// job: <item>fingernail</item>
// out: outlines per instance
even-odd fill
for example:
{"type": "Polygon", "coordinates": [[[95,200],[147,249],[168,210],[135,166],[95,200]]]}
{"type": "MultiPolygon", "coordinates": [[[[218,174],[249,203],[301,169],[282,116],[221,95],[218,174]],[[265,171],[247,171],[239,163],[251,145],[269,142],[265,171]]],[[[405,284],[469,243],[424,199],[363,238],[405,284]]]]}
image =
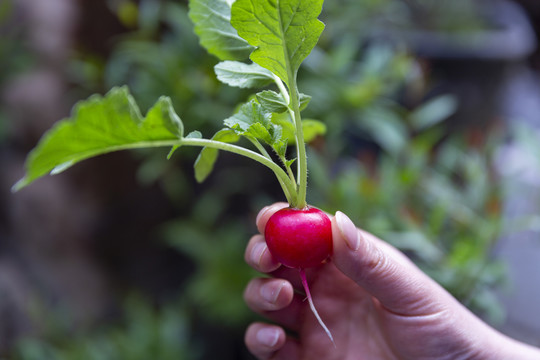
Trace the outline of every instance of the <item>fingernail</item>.
{"type": "Polygon", "coordinates": [[[279,295],[284,285],[283,281],[278,284],[274,282],[270,282],[260,287],[260,293],[263,298],[270,303],[274,304],[276,302],[279,295]]]}
{"type": "Polygon", "coordinates": [[[279,339],[279,332],[277,329],[273,328],[261,328],[257,333],[256,337],[259,342],[260,343],[269,347],[274,347],[277,343],[279,339]]]}
{"type": "Polygon", "coordinates": [[[259,242],[253,246],[252,250],[250,255],[252,263],[256,265],[256,266],[260,266],[261,260],[263,255],[267,248],[266,244],[263,242],[259,242]]]}
{"type": "Polygon", "coordinates": [[[335,216],[337,225],[341,234],[343,237],[347,245],[350,249],[354,251],[358,250],[360,243],[360,238],[359,231],[351,220],[344,214],[342,212],[338,211],[335,216]]]}

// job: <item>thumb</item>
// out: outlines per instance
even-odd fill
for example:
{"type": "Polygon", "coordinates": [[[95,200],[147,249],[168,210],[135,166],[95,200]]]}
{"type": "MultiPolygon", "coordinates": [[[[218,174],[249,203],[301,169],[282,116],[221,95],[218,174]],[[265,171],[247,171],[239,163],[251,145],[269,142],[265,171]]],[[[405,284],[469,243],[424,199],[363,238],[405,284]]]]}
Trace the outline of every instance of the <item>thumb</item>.
{"type": "Polygon", "coordinates": [[[403,254],[395,248],[372,235],[356,228],[352,221],[344,214],[338,211],[332,221],[332,226],[334,246],[333,261],[336,267],[379,301],[381,305],[391,312],[401,315],[411,316],[431,314],[441,310],[451,297],[447,292],[418,268],[403,254]]]}

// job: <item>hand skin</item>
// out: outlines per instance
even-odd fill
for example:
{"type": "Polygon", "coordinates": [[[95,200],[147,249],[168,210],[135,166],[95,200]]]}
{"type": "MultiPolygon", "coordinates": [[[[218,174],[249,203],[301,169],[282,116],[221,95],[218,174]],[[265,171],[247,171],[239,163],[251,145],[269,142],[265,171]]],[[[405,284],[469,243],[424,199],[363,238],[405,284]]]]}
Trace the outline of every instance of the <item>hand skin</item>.
{"type": "MultiPolygon", "coordinates": [[[[404,359],[425,360],[464,359],[517,360],[540,359],[540,350],[513,340],[496,331],[480,320],[435,282],[422,272],[398,250],[370,234],[357,228],[346,215],[338,211],[332,219],[334,253],[330,260],[317,268],[307,269],[308,279],[315,306],[335,338],[335,348],[316,320],[303,296],[298,270],[284,267],[273,259],[267,248],[262,235],[255,235],[247,246],[245,258],[249,265],[270,277],[253,279],[246,288],[244,295],[245,301],[252,310],[264,316],[278,326],[259,322],[251,324],[246,331],[245,340],[247,347],[257,359],[290,360],[367,360],[404,359]]],[[[257,218],[257,227],[262,234],[269,217],[287,204],[277,203],[261,210],[257,218]]]]}

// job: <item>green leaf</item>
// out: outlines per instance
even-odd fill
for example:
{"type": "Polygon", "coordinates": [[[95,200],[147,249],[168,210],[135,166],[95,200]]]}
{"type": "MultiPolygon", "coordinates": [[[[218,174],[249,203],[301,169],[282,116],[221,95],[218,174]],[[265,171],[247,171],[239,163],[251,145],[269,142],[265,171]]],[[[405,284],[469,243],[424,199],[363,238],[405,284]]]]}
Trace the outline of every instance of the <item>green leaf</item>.
{"type": "MultiPolygon", "coordinates": [[[[274,149],[279,156],[284,156],[288,145],[288,139],[283,137],[283,132],[282,125],[274,122],[272,118],[272,113],[266,111],[256,100],[253,100],[241,106],[237,113],[223,122],[232,129],[239,135],[244,136],[248,138],[260,140],[274,149]]],[[[294,129],[291,123],[288,124],[294,129]]]]}
{"type": "Polygon", "coordinates": [[[326,134],[327,129],[325,124],[320,121],[312,119],[304,119],[302,122],[303,133],[304,135],[304,140],[308,143],[315,139],[318,136],[326,134]]]}
{"type": "Polygon", "coordinates": [[[250,54],[251,60],[274,73],[290,87],[302,62],[315,46],[324,28],[324,24],[317,19],[322,9],[323,0],[272,0],[266,1],[238,0],[232,5],[231,14],[231,23],[241,37],[257,49],[250,54]]]}
{"type": "Polygon", "coordinates": [[[277,154],[281,157],[285,157],[287,148],[288,146],[288,140],[286,139],[279,139],[281,140],[276,140],[272,145],[272,147],[277,154]]]}
{"type": "Polygon", "coordinates": [[[89,99],[80,102],[74,107],[71,117],[60,121],[43,136],[35,149],[31,151],[26,162],[26,176],[14,185],[13,190],[16,191],[26,186],[38,178],[50,173],[56,174],[85,159],[114,151],[126,149],[174,145],[175,140],[179,142],[183,135],[183,126],[182,122],[172,107],[170,99],[166,97],[161,97],[143,119],[138,107],[126,87],[111,89],[105,96],[93,95],[89,99]]]}
{"type": "MultiPolygon", "coordinates": [[[[218,156],[218,149],[208,147],[204,147],[201,151],[194,164],[195,176],[196,179],[199,183],[204,181],[209,175],[213,169],[218,156]]],[[[234,143],[238,141],[240,137],[234,130],[230,129],[222,129],[215,134],[212,138],[212,140],[228,143],[234,143]]]]}
{"type": "Polygon", "coordinates": [[[231,13],[231,7],[233,0],[189,0],[189,16],[195,26],[194,29],[200,40],[201,45],[210,53],[222,60],[246,60],[254,48],[248,44],[245,40],[238,36],[237,31],[230,25],[231,13]]]}
{"type": "Polygon", "coordinates": [[[262,140],[264,143],[272,145],[273,143],[273,137],[268,128],[267,128],[261,123],[254,123],[242,134],[245,136],[250,136],[254,138],[262,140]]]}
{"type": "Polygon", "coordinates": [[[291,167],[294,162],[296,161],[296,158],[288,160],[287,160],[284,165],[287,167],[291,167]]]}
{"type": "MultiPolygon", "coordinates": [[[[192,131],[184,138],[187,139],[200,139],[202,138],[202,134],[198,131],[192,131]]],[[[175,151],[182,145],[180,144],[176,145],[174,145],[169,152],[167,156],[167,160],[170,160],[175,151]]]]}
{"type": "Polygon", "coordinates": [[[274,113],[272,116],[272,123],[280,127],[281,131],[281,135],[282,139],[286,139],[289,145],[295,144],[295,127],[290,118],[289,113],[282,113],[278,114],[274,113]]]}
{"type": "Polygon", "coordinates": [[[299,110],[304,110],[308,105],[311,100],[312,97],[308,95],[301,93],[299,95],[299,110]]]}
{"type": "Polygon", "coordinates": [[[287,111],[288,105],[282,95],[274,91],[270,90],[266,90],[258,93],[256,95],[257,100],[266,111],[273,113],[282,113],[287,111]]]}
{"type": "Polygon", "coordinates": [[[274,81],[274,77],[271,72],[254,63],[248,64],[236,61],[224,61],[217,64],[214,68],[217,78],[222,82],[230,86],[244,88],[260,88],[266,86],[274,81]]]}
{"type": "Polygon", "coordinates": [[[239,111],[232,116],[224,120],[224,124],[232,129],[236,130],[241,134],[248,131],[251,126],[257,123],[262,124],[264,128],[268,128],[270,121],[271,117],[271,113],[265,111],[260,104],[253,100],[251,100],[240,107],[239,111]]]}

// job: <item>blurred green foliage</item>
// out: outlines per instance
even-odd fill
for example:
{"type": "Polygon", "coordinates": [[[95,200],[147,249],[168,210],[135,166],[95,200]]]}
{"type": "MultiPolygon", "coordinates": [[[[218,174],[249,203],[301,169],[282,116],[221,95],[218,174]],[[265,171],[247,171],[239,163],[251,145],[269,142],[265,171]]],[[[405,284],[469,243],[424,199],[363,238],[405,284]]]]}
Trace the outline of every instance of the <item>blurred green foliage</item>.
{"type": "Polygon", "coordinates": [[[0,70],[0,84],[4,84],[5,82],[31,66],[33,62],[33,56],[27,47],[24,40],[25,31],[24,27],[20,25],[15,12],[15,4],[11,1],[3,1],[0,5],[0,37],[3,39],[0,42],[0,70]]]}
{"type": "Polygon", "coordinates": [[[504,186],[505,193],[509,197],[515,194],[519,194],[531,200],[530,208],[523,210],[523,214],[516,215],[512,214],[512,218],[509,225],[511,232],[516,233],[522,231],[540,231],[540,214],[539,216],[540,203],[536,194],[536,189],[540,180],[540,130],[531,124],[517,121],[508,131],[508,141],[498,150],[498,170],[501,175],[504,186]],[[533,196],[528,192],[533,190],[533,196]]]}
{"type": "Polygon", "coordinates": [[[423,30],[450,33],[461,33],[482,30],[494,25],[486,23],[482,16],[482,6],[486,6],[485,2],[465,0],[364,0],[360,1],[348,0],[337,0],[325,5],[325,13],[330,15],[339,14],[341,21],[333,26],[335,30],[333,37],[344,32],[349,32],[353,29],[365,35],[388,27],[392,27],[403,30],[423,30]]]}
{"type": "Polygon", "coordinates": [[[252,317],[239,297],[248,281],[257,274],[244,261],[244,253],[246,242],[251,235],[245,225],[238,219],[216,226],[219,221],[218,217],[223,216],[224,204],[215,200],[223,197],[214,190],[208,190],[194,204],[192,216],[164,224],[162,229],[165,240],[172,246],[190,257],[198,265],[195,274],[190,277],[185,293],[186,298],[201,310],[201,316],[210,322],[217,322],[223,325],[232,327],[245,326],[252,317]]]}
{"type": "MultiPolygon", "coordinates": [[[[305,115],[328,124],[326,137],[315,139],[310,156],[310,181],[308,195],[310,203],[331,212],[341,210],[351,216],[357,224],[397,246],[470,308],[495,321],[503,317],[492,293],[503,277],[504,269],[492,257],[492,249],[503,224],[500,206],[500,190],[491,170],[491,155],[498,138],[486,140],[479,146],[470,141],[471,133],[447,133],[444,121],[458,106],[452,96],[425,99],[425,80],[417,61],[404,49],[364,41],[376,19],[400,16],[405,4],[394,0],[342,0],[328,2],[322,15],[327,27],[319,45],[306,61],[300,73],[299,89],[313,97],[305,115]]],[[[202,359],[205,353],[196,345],[210,341],[203,333],[191,334],[194,319],[240,331],[253,316],[242,301],[243,287],[254,274],[243,261],[244,247],[254,230],[254,213],[264,205],[279,199],[279,187],[266,170],[223,155],[207,185],[199,186],[193,182],[191,166],[196,154],[190,150],[176,154],[170,162],[162,151],[135,152],[141,164],[137,177],[143,186],[158,183],[178,210],[179,220],[168,221],[159,229],[164,245],[173,247],[187,256],[196,267],[186,286],[179,290],[182,300],[156,310],[143,300],[130,301],[123,326],[97,330],[95,335],[65,339],[60,335],[22,342],[17,353],[20,360],[55,359],[202,359]]],[[[213,65],[217,62],[199,46],[184,4],[171,1],[141,0],[138,4],[130,1],[111,2],[121,21],[134,30],[117,38],[114,50],[106,59],[82,52],[69,66],[80,97],[96,92],[103,92],[113,85],[128,84],[144,112],[163,93],[170,96],[187,127],[201,129],[206,136],[220,128],[221,120],[231,114],[235,105],[246,98],[246,92],[222,85],[214,78],[213,65]]]]}
{"type": "MultiPolygon", "coordinates": [[[[2,91],[7,83],[16,76],[32,66],[34,59],[34,55],[27,47],[25,41],[23,41],[25,35],[25,31],[24,27],[20,25],[16,17],[15,4],[11,1],[2,1],[0,4],[0,91],[2,91]]],[[[7,139],[9,129],[7,115],[0,101],[0,143],[7,139]]]]}
{"type": "Polygon", "coordinates": [[[399,25],[410,27],[449,33],[463,33],[473,31],[483,30],[496,24],[488,24],[483,18],[480,10],[481,6],[478,1],[460,0],[407,0],[407,17],[404,17],[404,22],[399,25]]]}
{"type": "Polygon", "coordinates": [[[192,337],[189,314],[188,309],[179,302],[174,302],[158,309],[153,308],[147,301],[138,296],[132,296],[126,301],[122,325],[112,326],[89,333],[76,333],[66,338],[67,329],[55,334],[49,334],[46,341],[31,338],[21,341],[13,356],[13,360],[43,360],[47,359],[56,360],[133,360],[142,359],[179,360],[189,360],[198,359],[201,353],[200,346],[192,337]]]}

